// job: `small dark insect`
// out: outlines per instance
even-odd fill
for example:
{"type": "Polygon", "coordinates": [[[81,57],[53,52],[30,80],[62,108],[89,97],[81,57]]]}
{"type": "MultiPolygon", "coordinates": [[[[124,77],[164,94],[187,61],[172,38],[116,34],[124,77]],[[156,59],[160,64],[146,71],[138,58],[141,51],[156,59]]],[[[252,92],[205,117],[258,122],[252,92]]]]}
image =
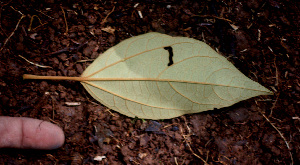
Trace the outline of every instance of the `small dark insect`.
{"type": "Polygon", "coordinates": [[[168,46],[170,47],[164,47],[165,50],[168,50],[169,54],[169,61],[168,66],[171,66],[173,63],[173,52],[172,47],[168,46]]]}

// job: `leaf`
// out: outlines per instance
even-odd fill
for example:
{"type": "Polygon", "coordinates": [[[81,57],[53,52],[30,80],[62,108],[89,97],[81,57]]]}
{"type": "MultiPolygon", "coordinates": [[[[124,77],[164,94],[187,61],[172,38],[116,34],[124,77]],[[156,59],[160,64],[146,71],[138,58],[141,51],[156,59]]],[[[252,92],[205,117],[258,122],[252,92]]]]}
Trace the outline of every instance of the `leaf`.
{"type": "MultiPolygon", "coordinates": [[[[269,90],[245,76],[228,61],[203,42],[194,39],[183,37],[173,37],[163,34],[153,32],[130,38],[109,49],[94,61],[83,73],[81,77],[66,77],[50,78],[54,79],[76,80],[81,82],[85,89],[97,100],[106,106],[127,116],[148,119],[167,119],[187,114],[200,112],[229,106],[246,99],[260,95],[268,95],[273,93],[269,90]]],[[[54,76],[47,76],[42,79],[47,79],[54,76]]],[[[36,76],[36,80],[43,77],[36,76]]],[[[28,74],[23,77],[28,78],[28,74]]]]}

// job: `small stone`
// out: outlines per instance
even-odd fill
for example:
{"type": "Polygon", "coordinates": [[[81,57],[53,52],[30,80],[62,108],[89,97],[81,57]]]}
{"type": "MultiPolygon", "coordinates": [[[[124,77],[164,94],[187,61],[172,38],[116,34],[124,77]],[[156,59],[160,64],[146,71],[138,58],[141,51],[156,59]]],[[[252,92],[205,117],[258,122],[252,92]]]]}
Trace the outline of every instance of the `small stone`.
{"type": "Polygon", "coordinates": [[[139,153],[138,155],[140,159],[142,159],[148,155],[147,153],[139,153]]]}
{"type": "Polygon", "coordinates": [[[273,145],[276,139],[276,136],[274,134],[270,134],[269,136],[269,134],[265,134],[263,138],[262,142],[265,146],[269,146],[273,145]]]}
{"type": "Polygon", "coordinates": [[[61,44],[65,46],[69,45],[70,42],[66,39],[63,39],[61,42],[61,44]]]}
{"type": "Polygon", "coordinates": [[[182,141],[182,136],[177,132],[175,132],[175,139],[180,142],[182,141]]]}
{"type": "Polygon", "coordinates": [[[160,131],[161,124],[158,122],[154,121],[150,121],[148,127],[144,130],[148,132],[160,131]]]}
{"type": "Polygon", "coordinates": [[[19,51],[23,51],[24,49],[24,45],[21,43],[17,43],[16,46],[16,50],[19,51]]]}
{"type": "Polygon", "coordinates": [[[240,107],[242,108],[238,108],[233,110],[228,113],[230,118],[235,122],[244,122],[249,118],[249,114],[248,109],[244,108],[240,107]]]}
{"type": "Polygon", "coordinates": [[[176,126],[174,126],[170,129],[173,131],[178,131],[180,129],[176,126]]]}
{"type": "Polygon", "coordinates": [[[50,70],[47,72],[47,76],[56,76],[56,72],[52,70],[50,70]]]}
{"type": "Polygon", "coordinates": [[[92,24],[96,24],[95,23],[97,20],[97,16],[93,15],[89,15],[88,17],[88,21],[92,24]]]}
{"type": "Polygon", "coordinates": [[[77,75],[77,72],[74,70],[69,70],[68,72],[68,76],[71,76],[72,77],[77,75]]]}
{"type": "Polygon", "coordinates": [[[54,57],[53,60],[53,65],[58,66],[59,64],[59,60],[58,59],[54,57]]]}
{"type": "Polygon", "coordinates": [[[58,55],[59,59],[63,61],[66,61],[67,59],[67,55],[65,53],[61,53],[63,54],[58,55]]]}
{"type": "Polygon", "coordinates": [[[146,134],[145,134],[141,136],[140,141],[140,146],[146,146],[150,140],[150,137],[146,134]]]}
{"type": "Polygon", "coordinates": [[[114,35],[110,35],[108,39],[109,44],[110,43],[114,43],[115,41],[115,36],[114,35]]]}
{"type": "Polygon", "coordinates": [[[43,91],[47,90],[49,86],[47,82],[46,81],[42,81],[40,84],[40,90],[43,91]]]}
{"type": "Polygon", "coordinates": [[[83,25],[79,25],[78,28],[79,31],[85,31],[85,26],[83,25]]]}
{"type": "Polygon", "coordinates": [[[76,69],[79,74],[82,74],[83,73],[83,69],[81,64],[76,64],[76,69]]]}
{"type": "Polygon", "coordinates": [[[110,130],[114,132],[118,130],[118,128],[116,126],[112,125],[108,126],[110,127],[110,130]]]}

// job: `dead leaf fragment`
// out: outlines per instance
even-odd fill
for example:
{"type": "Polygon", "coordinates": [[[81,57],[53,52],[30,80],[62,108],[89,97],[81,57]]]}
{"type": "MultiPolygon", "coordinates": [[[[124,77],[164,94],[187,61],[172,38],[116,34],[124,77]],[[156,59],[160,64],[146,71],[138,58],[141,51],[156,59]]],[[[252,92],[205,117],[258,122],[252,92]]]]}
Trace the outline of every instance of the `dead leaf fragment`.
{"type": "Polygon", "coordinates": [[[93,159],[96,161],[101,161],[107,157],[105,156],[97,156],[93,159]]]}
{"type": "Polygon", "coordinates": [[[64,103],[68,106],[77,106],[81,105],[81,102],[66,102],[64,103]]]}
{"type": "Polygon", "coordinates": [[[101,30],[111,34],[114,34],[115,30],[116,29],[114,29],[110,26],[108,26],[104,28],[101,28],[101,30]]]}
{"type": "Polygon", "coordinates": [[[139,153],[138,155],[140,159],[142,159],[146,157],[147,155],[147,153],[139,153]]]}

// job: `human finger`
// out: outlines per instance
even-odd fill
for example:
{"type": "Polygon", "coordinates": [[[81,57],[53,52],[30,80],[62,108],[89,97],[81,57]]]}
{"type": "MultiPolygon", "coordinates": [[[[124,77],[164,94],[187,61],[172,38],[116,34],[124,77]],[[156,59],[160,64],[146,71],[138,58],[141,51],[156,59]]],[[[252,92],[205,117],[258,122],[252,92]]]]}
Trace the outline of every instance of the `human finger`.
{"type": "Polygon", "coordinates": [[[54,149],[58,148],[62,146],[65,140],[64,133],[60,127],[49,122],[36,119],[29,118],[23,117],[12,117],[0,116],[0,148],[11,148],[42,149],[46,150],[50,149],[54,149]]]}

